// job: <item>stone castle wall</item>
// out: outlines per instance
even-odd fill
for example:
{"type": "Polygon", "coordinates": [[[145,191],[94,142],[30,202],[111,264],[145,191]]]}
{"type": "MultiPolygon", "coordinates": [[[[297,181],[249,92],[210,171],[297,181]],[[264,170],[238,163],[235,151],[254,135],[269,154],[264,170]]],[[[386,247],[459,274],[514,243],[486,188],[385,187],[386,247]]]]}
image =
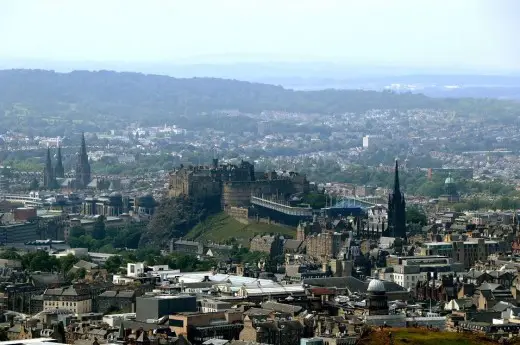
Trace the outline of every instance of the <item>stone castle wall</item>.
{"type": "Polygon", "coordinates": [[[231,207],[249,207],[251,195],[269,197],[267,196],[277,195],[281,199],[285,198],[292,194],[306,192],[309,190],[309,184],[304,175],[292,174],[291,176],[277,177],[275,173],[271,174],[260,174],[264,179],[254,180],[253,170],[249,165],[243,168],[231,170],[219,169],[210,170],[199,168],[181,168],[175,171],[170,174],[168,196],[174,197],[185,195],[198,198],[211,197],[220,197],[222,210],[225,210],[231,207]],[[235,178],[244,178],[237,180],[227,180],[226,177],[235,178]]]}

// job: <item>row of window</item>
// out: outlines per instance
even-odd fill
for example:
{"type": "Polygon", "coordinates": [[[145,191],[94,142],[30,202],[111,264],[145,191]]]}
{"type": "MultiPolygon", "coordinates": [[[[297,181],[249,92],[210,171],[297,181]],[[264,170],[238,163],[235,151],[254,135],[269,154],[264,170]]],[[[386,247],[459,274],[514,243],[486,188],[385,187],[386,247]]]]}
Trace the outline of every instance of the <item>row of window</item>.
{"type": "Polygon", "coordinates": [[[69,307],[70,306],[76,307],[76,302],[62,302],[48,301],[44,301],[44,306],[49,306],[54,307],[65,306],[69,307]]]}

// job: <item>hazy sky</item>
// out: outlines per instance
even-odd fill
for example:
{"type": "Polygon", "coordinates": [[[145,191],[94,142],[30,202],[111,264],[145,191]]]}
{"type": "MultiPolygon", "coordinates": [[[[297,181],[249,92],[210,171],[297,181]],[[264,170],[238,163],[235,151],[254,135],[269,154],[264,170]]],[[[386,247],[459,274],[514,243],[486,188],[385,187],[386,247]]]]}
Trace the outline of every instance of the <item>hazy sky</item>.
{"type": "Polygon", "coordinates": [[[513,0],[247,0],[0,0],[0,59],[38,59],[84,61],[169,62],[241,60],[305,60],[404,64],[428,66],[466,66],[492,68],[520,69],[520,1],[513,0]]]}

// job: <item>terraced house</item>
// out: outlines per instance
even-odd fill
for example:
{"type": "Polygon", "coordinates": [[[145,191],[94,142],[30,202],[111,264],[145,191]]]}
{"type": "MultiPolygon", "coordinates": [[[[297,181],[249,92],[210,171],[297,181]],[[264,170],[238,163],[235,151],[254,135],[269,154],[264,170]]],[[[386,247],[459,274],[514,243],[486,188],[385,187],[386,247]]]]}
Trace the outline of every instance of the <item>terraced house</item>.
{"type": "Polygon", "coordinates": [[[89,289],[87,287],[83,287],[71,285],[66,287],[49,289],[45,290],[43,297],[43,309],[48,310],[57,308],[70,310],[72,312],[78,314],[92,312],[92,300],[89,289]]]}

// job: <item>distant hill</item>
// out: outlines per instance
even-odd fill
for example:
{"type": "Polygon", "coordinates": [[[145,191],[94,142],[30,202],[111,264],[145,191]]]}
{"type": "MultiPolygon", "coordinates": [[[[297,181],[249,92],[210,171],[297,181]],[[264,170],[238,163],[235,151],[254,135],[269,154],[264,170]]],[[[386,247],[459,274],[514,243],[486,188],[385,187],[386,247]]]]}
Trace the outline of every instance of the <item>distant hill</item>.
{"type": "Polygon", "coordinates": [[[496,117],[511,115],[518,116],[517,110],[511,111],[511,104],[493,100],[453,99],[433,99],[420,94],[399,94],[388,92],[349,90],[294,91],[278,86],[233,80],[210,78],[180,79],[164,76],[133,73],[75,71],[68,73],[58,73],[42,70],[0,70],[0,126],[13,129],[38,128],[49,126],[62,126],[64,130],[70,130],[72,126],[87,128],[114,128],[114,123],[138,122],[144,125],[161,124],[183,117],[216,110],[235,109],[245,112],[256,113],[266,110],[312,113],[335,114],[349,112],[363,112],[370,109],[402,109],[425,108],[448,109],[476,115],[485,115],[492,112],[496,117]]]}

